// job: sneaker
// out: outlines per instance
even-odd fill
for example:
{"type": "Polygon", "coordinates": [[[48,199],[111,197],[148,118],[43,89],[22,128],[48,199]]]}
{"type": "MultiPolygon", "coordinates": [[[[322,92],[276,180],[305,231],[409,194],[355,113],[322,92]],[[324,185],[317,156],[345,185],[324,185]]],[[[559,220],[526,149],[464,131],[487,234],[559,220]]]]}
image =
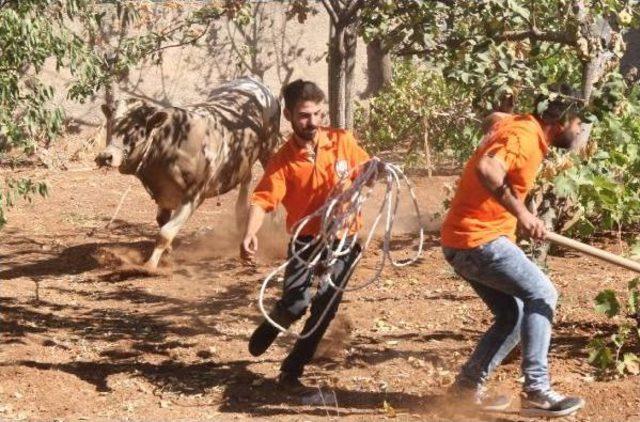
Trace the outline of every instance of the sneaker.
{"type": "Polygon", "coordinates": [[[308,387],[301,382],[298,377],[287,372],[282,371],[278,378],[278,386],[282,388],[284,392],[297,395],[306,393],[311,391],[312,389],[308,387]]]}
{"type": "Polygon", "coordinates": [[[512,401],[512,396],[500,394],[489,394],[484,386],[480,386],[476,388],[463,386],[455,384],[450,388],[450,392],[460,404],[469,406],[482,411],[491,412],[503,411],[509,407],[512,401]]]}
{"type": "MultiPolygon", "coordinates": [[[[249,352],[255,357],[262,355],[272,344],[280,333],[281,332],[268,321],[264,320],[256,329],[253,333],[249,341],[249,352]]],[[[293,318],[287,315],[276,307],[270,314],[269,316],[285,328],[288,328],[293,322],[293,318]]]]}
{"type": "Polygon", "coordinates": [[[571,415],[584,406],[585,402],[582,398],[576,397],[570,397],[564,396],[550,389],[546,391],[525,392],[522,401],[521,408],[521,415],[529,417],[561,417],[571,415]]]}
{"type": "Polygon", "coordinates": [[[278,385],[286,395],[296,397],[300,404],[310,406],[337,406],[335,399],[335,395],[316,387],[316,388],[307,386],[300,382],[298,377],[284,371],[280,373],[278,380],[278,385]]]}

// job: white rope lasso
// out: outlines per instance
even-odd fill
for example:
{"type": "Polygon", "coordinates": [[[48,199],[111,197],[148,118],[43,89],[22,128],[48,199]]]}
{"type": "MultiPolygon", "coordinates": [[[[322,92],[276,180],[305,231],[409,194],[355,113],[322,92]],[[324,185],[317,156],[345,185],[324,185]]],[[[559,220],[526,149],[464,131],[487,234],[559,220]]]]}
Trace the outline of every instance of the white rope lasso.
{"type": "Polygon", "coordinates": [[[423,252],[424,233],[418,202],[411,183],[399,167],[390,163],[385,163],[375,157],[356,169],[362,170],[347,189],[343,189],[346,176],[334,188],[325,204],[317,210],[299,221],[292,229],[293,234],[290,244],[291,257],[271,272],[262,283],[258,302],[260,310],[267,321],[282,332],[291,334],[300,339],[308,338],[317,330],[340,293],[362,289],[379,279],[387,259],[396,267],[407,266],[417,261],[423,252]],[[327,283],[334,288],[335,292],[316,324],[304,333],[300,334],[294,333],[279,324],[270,317],[264,306],[264,297],[267,287],[277,274],[295,260],[316,274],[316,269],[321,268],[322,272],[317,275],[323,283],[327,283]],[[352,253],[358,239],[358,232],[351,235],[350,231],[354,226],[373,190],[373,183],[381,173],[385,175],[386,183],[386,191],[375,219],[359,254],[348,269],[347,274],[353,270],[368,247],[383,216],[386,215],[383,239],[382,255],[374,274],[368,281],[356,287],[346,288],[336,285],[331,277],[331,269],[338,258],[352,253]],[[402,261],[395,261],[391,255],[390,243],[399,201],[399,196],[403,180],[414,204],[416,216],[420,225],[418,250],[413,257],[402,261]],[[320,231],[308,242],[301,242],[299,238],[305,226],[318,217],[321,222],[320,231]],[[306,259],[302,254],[313,246],[313,250],[306,259]]]}

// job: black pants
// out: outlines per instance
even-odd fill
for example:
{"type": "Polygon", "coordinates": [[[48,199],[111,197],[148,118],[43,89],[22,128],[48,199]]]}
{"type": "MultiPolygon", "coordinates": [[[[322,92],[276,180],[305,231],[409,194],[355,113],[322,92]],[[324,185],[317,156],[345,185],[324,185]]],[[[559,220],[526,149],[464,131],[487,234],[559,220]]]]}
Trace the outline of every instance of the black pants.
{"type": "MultiPolygon", "coordinates": [[[[301,334],[303,335],[314,327],[331,301],[336,291],[329,283],[322,283],[313,297],[311,290],[314,272],[295,260],[293,260],[285,270],[282,298],[276,304],[281,312],[285,313],[294,321],[300,319],[305,313],[311,303],[311,309],[310,316],[306,321],[301,334]]],[[[338,293],[330,308],[318,327],[309,337],[297,340],[292,350],[282,363],[281,370],[297,377],[301,376],[305,365],[310,362],[323,336],[336,313],[342,298],[342,293],[338,293]]],[[[351,266],[361,253],[361,246],[357,243],[349,254],[338,258],[331,269],[331,276],[334,284],[344,288],[353,272],[351,266]]],[[[301,246],[297,246],[297,251],[311,241],[313,237],[300,237],[301,246]]],[[[301,257],[308,259],[316,245],[312,245],[308,249],[301,253],[301,257]]],[[[291,252],[289,248],[289,257],[291,257],[291,252]]]]}

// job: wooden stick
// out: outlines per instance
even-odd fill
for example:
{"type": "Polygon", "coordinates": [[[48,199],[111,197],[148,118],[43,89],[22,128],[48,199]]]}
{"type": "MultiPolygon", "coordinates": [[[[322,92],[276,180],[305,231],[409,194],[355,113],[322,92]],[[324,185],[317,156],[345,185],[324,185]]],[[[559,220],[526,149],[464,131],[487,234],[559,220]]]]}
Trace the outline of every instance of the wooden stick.
{"type": "Polygon", "coordinates": [[[123,204],[126,197],[130,191],[132,187],[132,186],[131,182],[128,187],[122,195],[118,205],[112,217],[108,223],[107,223],[105,227],[107,230],[110,226],[115,220],[123,204]]]}
{"type": "Polygon", "coordinates": [[[600,259],[615,265],[640,273],[640,263],[605,251],[577,241],[552,232],[547,232],[546,239],[557,244],[570,248],[600,259]]]}

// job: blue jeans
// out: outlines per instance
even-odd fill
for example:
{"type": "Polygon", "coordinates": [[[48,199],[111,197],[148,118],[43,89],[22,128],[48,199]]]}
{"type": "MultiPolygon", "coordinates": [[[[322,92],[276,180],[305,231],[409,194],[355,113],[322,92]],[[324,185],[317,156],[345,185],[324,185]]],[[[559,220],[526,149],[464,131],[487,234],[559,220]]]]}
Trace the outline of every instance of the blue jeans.
{"type": "Polygon", "coordinates": [[[558,297],[557,291],[549,279],[533,262],[529,260],[522,250],[505,236],[471,249],[456,249],[443,247],[445,258],[459,275],[467,281],[486,304],[494,315],[494,323],[481,339],[469,359],[462,368],[456,380],[460,385],[474,387],[482,385],[493,371],[520,341],[522,341],[522,370],[525,377],[524,388],[527,392],[548,390],[550,386],[548,367],[548,355],[552,326],[552,320],[558,297]]]}

